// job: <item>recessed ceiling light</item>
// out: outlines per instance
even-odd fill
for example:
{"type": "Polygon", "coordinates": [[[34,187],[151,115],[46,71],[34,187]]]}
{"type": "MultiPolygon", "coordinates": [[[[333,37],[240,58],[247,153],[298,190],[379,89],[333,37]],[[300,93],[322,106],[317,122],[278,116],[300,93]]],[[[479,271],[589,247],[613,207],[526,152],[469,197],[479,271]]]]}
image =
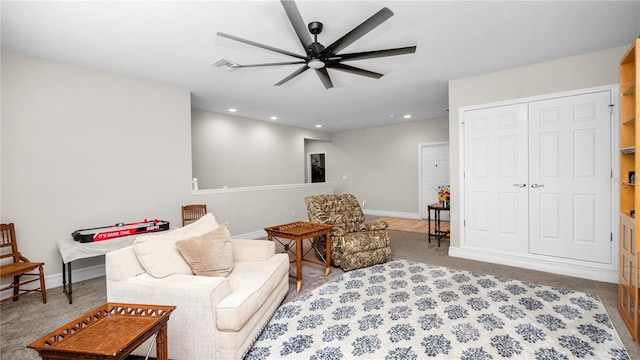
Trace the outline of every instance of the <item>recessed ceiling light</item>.
{"type": "Polygon", "coordinates": [[[270,120],[276,120],[279,118],[276,116],[272,116],[271,115],[270,120]]]}
{"type": "Polygon", "coordinates": [[[323,126],[319,124],[318,124],[314,126],[317,128],[321,128],[323,126]]]}
{"type": "Polygon", "coordinates": [[[235,108],[229,108],[228,111],[231,112],[237,112],[237,109],[235,108]]]}
{"type": "Polygon", "coordinates": [[[395,118],[396,115],[394,114],[390,114],[389,117],[391,118],[395,118]]]}
{"type": "Polygon", "coordinates": [[[411,115],[407,114],[402,117],[406,119],[412,118],[411,117],[411,115]]]}

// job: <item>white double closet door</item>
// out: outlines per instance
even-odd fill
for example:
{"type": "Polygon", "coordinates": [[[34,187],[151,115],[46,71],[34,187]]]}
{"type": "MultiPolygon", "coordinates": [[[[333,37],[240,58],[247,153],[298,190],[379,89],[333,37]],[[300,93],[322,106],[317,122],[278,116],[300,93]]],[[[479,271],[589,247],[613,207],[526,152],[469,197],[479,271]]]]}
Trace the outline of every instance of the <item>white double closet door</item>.
{"type": "Polygon", "coordinates": [[[467,111],[463,114],[465,139],[464,159],[464,244],[475,246],[603,263],[612,262],[611,141],[610,91],[592,93],[467,111]]]}

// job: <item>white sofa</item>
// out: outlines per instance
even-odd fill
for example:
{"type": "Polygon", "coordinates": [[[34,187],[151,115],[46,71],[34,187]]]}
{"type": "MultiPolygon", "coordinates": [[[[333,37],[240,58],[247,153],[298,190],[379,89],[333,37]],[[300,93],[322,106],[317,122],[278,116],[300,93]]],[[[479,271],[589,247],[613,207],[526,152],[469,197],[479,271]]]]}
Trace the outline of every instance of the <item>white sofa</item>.
{"type": "MultiPolygon", "coordinates": [[[[192,275],[190,267],[175,248],[175,240],[200,235],[218,225],[212,215],[208,214],[197,222],[164,234],[139,237],[134,245],[108,253],[106,259],[107,298],[109,302],[172,305],[176,306],[168,323],[168,353],[170,359],[202,360],[207,359],[241,359],[250,348],[286,295],[289,288],[289,260],[287,254],[276,254],[273,242],[264,240],[244,240],[230,239],[233,250],[233,269],[227,277],[216,277],[192,275]]],[[[152,342],[148,341],[133,353],[145,357],[152,342]]],[[[152,345],[152,354],[155,358],[155,345],[152,345]]]]}

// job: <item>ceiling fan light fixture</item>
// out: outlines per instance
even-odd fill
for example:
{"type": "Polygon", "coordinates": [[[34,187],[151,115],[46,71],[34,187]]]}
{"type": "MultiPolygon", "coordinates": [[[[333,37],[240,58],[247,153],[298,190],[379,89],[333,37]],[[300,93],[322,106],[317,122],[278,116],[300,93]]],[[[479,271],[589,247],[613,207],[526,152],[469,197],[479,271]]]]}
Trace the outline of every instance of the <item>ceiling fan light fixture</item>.
{"type": "Polygon", "coordinates": [[[316,69],[320,69],[325,67],[325,63],[322,61],[318,59],[311,59],[307,64],[308,67],[311,68],[316,69]]]}

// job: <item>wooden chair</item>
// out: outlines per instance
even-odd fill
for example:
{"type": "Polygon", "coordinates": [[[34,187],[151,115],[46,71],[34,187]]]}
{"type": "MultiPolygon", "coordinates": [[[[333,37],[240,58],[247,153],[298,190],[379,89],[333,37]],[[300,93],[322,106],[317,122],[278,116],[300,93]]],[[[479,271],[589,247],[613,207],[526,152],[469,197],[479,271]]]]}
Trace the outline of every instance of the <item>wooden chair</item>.
{"type": "Polygon", "coordinates": [[[31,262],[19,252],[13,223],[7,224],[0,224],[1,243],[0,244],[0,278],[13,277],[13,283],[1,288],[0,292],[11,289],[13,289],[13,295],[3,299],[0,302],[6,301],[10,299],[17,301],[20,296],[33,292],[41,292],[42,296],[43,304],[46,304],[46,291],[43,267],[44,263],[40,262],[31,262]],[[35,289],[20,289],[21,286],[40,280],[40,287],[35,289]],[[31,277],[26,280],[21,280],[21,277],[25,275],[31,277]],[[29,273],[36,269],[40,270],[39,273],[29,273]],[[6,252],[9,247],[11,252],[6,252]],[[32,279],[31,276],[38,276],[32,279]],[[7,259],[11,259],[10,263],[7,259]]]}
{"type": "Polygon", "coordinates": [[[187,223],[195,221],[199,219],[207,213],[206,204],[198,204],[194,205],[188,205],[182,206],[182,226],[186,225],[187,223]]]}

